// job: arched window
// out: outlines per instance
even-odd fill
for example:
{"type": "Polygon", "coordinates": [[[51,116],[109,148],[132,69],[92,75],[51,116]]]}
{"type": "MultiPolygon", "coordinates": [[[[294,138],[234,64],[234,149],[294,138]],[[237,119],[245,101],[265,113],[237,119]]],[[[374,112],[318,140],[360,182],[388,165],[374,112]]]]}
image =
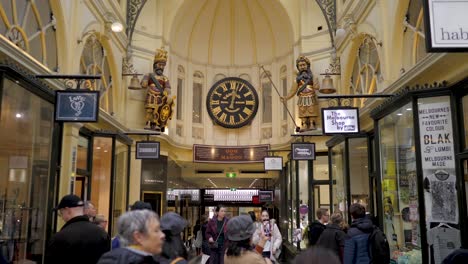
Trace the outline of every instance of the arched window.
{"type": "Polygon", "coordinates": [[[184,69],[180,64],[177,69],[177,93],[176,112],[176,119],[178,120],[182,120],[183,118],[182,114],[183,112],[183,105],[182,101],[183,95],[183,90],[185,78],[185,71],[184,69]]]}
{"type": "Polygon", "coordinates": [[[267,72],[262,74],[261,78],[262,96],[262,123],[271,123],[272,121],[272,90],[271,83],[267,75],[271,76],[271,72],[267,72]]]}
{"type": "Polygon", "coordinates": [[[192,118],[192,122],[195,123],[202,123],[202,96],[203,88],[202,90],[204,78],[202,73],[198,71],[194,73],[193,78],[193,91],[192,118]]]}
{"type": "Polygon", "coordinates": [[[102,75],[99,80],[88,82],[89,88],[92,90],[96,90],[100,91],[100,108],[109,113],[112,114],[113,110],[113,94],[111,74],[105,50],[95,35],[92,35],[86,39],[80,61],[80,73],[88,75],[102,75]]]}
{"type": "MultiPolygon", "coordinates": [[[[363,40],[363,41],[358,51],[353,70],[353,74],[351,78],[350,88],[351,94],[373,94],[377,89],[377,84],[381,78],[380,60],[378,55],[377,48],[372,37],[367,35],[363,40]]],[[[365,99],[354,99],[353,105],[357,107],[363,107],[365,103],[365,99]]]]}
{"type": "Polygon", "coordinates": [[[424,33],[425,31],[424,18],[424,14],[421,0],[410,0],[404,22],[403,22],[405,27],[404,32],[404,50],[405,58],[411,61],[406,61],[406,65],[411,66],[415,65],[419,61],[427,55],[425,45],[425,37],[424,33]]]}
{"type": "MultiPolygon", "coordinates": [[[[287,96],[288,92],[287,83],[287,68],[284,64],[280,69],[280,80],[281,86],[282,96],[287,96]]],[[[281,104],[281,108],[283,109],[282,113],[282,119],[283,121],[287,120],[287,116],[288,116],[287,112],[287,108],[283,105],[285,104],[281,104]]]]}
{"type": "Polygon", "coordinates": [[[57,54],[56,25],[55,18],[50,6],[49,1],[31,1],[33,0],[11,1],[4,0],[0,2],[0,34],[2,34],[14,44],[29,54],[48,68],[54,71],[58,71],[57,54]]]}

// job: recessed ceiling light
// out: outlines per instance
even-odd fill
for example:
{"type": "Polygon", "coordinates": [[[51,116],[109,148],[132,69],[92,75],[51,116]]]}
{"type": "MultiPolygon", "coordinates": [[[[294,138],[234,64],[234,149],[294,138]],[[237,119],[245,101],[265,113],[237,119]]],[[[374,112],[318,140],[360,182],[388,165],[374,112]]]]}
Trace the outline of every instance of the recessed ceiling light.
{"type": "Polygon", "coordinates": [[[404,114],[400,113],[397,113],[398,116],[402,116],[404,114]]]}
{"type": "Polygon", "coordinates": [[[407,111],[411,111],[413,109],[411,108],[406,108],[407,111]]]}
{"type": "Polygon", "coordinates": [[[96,147],[97,150],[100,150],[102,148],[100,147],[96,147]]]}
{"type": "Polygon", "coordinates": [[[16,115],[16,118],[22,118],[23,116],[24,115],[20,113],[16,113],[15,117],[16,115]]]}

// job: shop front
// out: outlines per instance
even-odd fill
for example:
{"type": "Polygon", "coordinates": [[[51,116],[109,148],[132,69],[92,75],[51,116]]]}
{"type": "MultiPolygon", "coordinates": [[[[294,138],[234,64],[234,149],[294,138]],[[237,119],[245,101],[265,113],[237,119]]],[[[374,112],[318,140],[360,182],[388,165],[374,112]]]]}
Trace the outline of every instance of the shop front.
{"type": "Polygon", "coordinates": [[[77,152],[76,172],[74,177],[71,177],[70,187],[72,192],[80,197],[84,200],[90,201],[96,209],[96,213],[108,221],[107,230],[111,236],[117,235],[117,227],[116,223],[119,216],[127,211],[128,207],[130,160],[130,148],[133,141],[123,134],[110,132],[99,131],[95,131],[82,127],[79,133],[77,152]]]}
{"type": "Polygon", "coordinates": [[[413,263],[440,263],[449,253],[462,246],[467,247],[466,188],[466,137],[467,111],[466,82],[447,88],[443,86],[407,88],[396,94],[371,112],[371,117],[375,120],[377,164],[377,192],[376,198],[380,225],[387,236],[390,246],[392,260],[413,263]]]}
{"type": "Polygon", "coordinates": [[[46,239],[51,233],[52,219],[53,195],[55,190],[59,140],[61,127],[53,123],[54,101],[53,92],[43,85],[7,66],[0,66],[0,73],[0,233],[0,262],[10,263],[34,261],[40,264],[46,243],[46,239]]]}
{"type": "Polygon", "coordinates": [[[344,136],[338,135],[333,137],[326,143],[329,148],[330,161],[330,184],[332,187],[332,208],[331,212],[342,212],[344,220],[351,224],[351,217],[347,210],[352,203],[361,203],[366,209],[366,211],[375,216],[375,211],[373,202],[375,181],[373,164],[372,149],[372,144],[373,136],[365,133],[344,136]]]}

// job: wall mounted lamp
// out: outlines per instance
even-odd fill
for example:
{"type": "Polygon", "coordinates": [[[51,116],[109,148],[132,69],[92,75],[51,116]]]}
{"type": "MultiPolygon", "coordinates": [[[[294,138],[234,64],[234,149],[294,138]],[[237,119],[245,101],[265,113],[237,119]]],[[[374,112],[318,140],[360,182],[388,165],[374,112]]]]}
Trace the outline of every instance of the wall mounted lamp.
{"type": "Polygon", "coordinates": [[[123,24],[117,19],[113,13],[109,12],[108,12],[103,15],[105,21],[104,21],[106,29],[108,30],[110,29],[111,31],[116,33],[124,31],[123,30],[123,24]]]}

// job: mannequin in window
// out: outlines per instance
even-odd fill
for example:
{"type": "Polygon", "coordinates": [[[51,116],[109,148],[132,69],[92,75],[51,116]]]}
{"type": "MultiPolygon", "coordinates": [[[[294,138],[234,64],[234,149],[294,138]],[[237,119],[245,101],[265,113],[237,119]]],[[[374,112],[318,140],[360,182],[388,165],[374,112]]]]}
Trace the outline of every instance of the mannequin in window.
{"type": "Polygon", "coordinates": [[[300,132],[304,132],[310,130],[316,130],[317,126],[319,113],[317,96],[316,91],[319,90],[319,83],[316,77],[314,81],[313,75],[310,68],[310,61],[307,57],[303,56],[299,56],[296,61],[296,67],[299,72],[298,73],[296,78],[296,82],[294,83],[290,93],[284,97],[280,97],[281,101],[287,100],[291,99],[294,95],[298,95],[298,100],[297,104],[299,108],[299,116],[301,120],[301,125],[300,132]]]}
{"type": "Polygon", "coordinates": [[[145,103],[146,113],[145,120],[146,122],[145,129],[156,130],[160,128],[163,133],[168,119],[171,119],[173,102],[175,98],[168,98],[171,93],[171,88],[168,77],[163,74],[164,69],[167,61],[167,52],[163,49],[157,49],[154,60],[153,67],[153,72],[145,75],[144,76],[141,82],[142,88],[147,88],[147,94],[145,103]]]}

